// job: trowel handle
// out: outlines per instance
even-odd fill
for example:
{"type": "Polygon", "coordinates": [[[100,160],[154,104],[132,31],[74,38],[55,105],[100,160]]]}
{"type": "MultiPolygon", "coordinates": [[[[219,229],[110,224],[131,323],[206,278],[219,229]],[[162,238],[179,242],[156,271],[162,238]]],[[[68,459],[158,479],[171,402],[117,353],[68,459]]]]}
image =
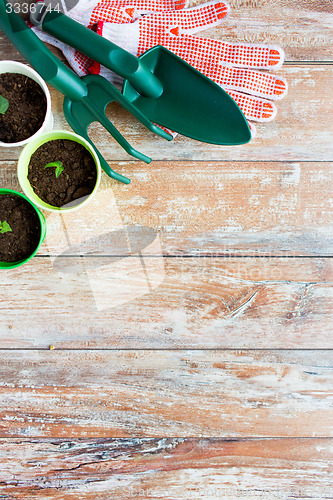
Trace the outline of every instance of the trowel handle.
{"type": "Polygon", "coordinates": [[[79,100],[86,96],[88,91],[86,86],[77,75],[56,57],[44,44],[26,24],[20,16],[13,11],[11,5],[7,4],[5,0],[0,0],[0,29],[7,37],[24,57],[46,82],[71,99],[75,100],[79,100]]]}
{"type": "Polygon", "coordinates": [[[46,5],[41,2],[36,4],[37,10],[30,15],[31,22],[56,38],[73,47],[129,81],[134,88],[141,94],[147,97],[155,98],[161,96],[163,89],[162,84],[144,64],[136,57],[130,53],[65,15],[56,11],[46,11],[46,5]]]}

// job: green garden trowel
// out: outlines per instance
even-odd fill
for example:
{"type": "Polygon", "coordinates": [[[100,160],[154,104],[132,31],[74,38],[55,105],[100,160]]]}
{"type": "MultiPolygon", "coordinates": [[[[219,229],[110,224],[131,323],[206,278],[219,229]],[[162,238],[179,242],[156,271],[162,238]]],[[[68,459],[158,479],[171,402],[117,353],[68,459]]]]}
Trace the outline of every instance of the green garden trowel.
{"type": "Polygon", "coordinates": [[[105,115],[105,109],[110,102],[117,101],[147,127],[151,131],[171,141],[172,136],[155,125],[126,98],[123,94],[104,78],[98,75],[88,75],[81,78],[56,57],[27,25],[5,0],[0,0],[0,29],[44,80],[59,91],[65,96],[63,107],[65,118],[74,131],[88,140],[95,150],[100,160],[101,166],[107,175],[126,184],[130,182],[128,178],[112,170],[106,161],[88,136],[88,126],[94,122],[100,122],[105,128],[129,154],[148,163],[152,160],[131,146],[105,115]]]}
{"type": "Polygon", "coordinates": [[[245,117],[235,102],[222,88],[167,49],[162,46],[153,47],[138,58],[63,14],[55,11],[48,12],[45,4],[37,2],[37,12],[31,15],[31,21],[49,34],[71,46],[125,78],[123,95],[151,121],[186,136],[204,142],[223,145],[235,145],[247,143],[251,138],[251,133],[245,117]]]}

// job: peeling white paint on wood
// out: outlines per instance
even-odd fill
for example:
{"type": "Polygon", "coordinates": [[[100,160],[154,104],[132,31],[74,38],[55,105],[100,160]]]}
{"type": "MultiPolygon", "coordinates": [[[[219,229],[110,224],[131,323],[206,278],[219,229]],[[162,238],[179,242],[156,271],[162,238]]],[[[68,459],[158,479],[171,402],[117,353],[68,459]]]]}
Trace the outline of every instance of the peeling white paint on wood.
{"type": "Polygon", "coordinates": [[[47,257],[36,258],[24,267],[0,274],[2,297],[1,347],[47,347],[51,344],[57,347],[111,347],[160,348],[164,347],[239,348],[296,348],[300,346],[311,348],[330,348],[332,339],[332,259],[236,258],[166,258],[146,256],[147,275],[137,272],[142,261],[139,257],[129,257],[122,274],[117,271],[103,282],[112,289],[112,278],[118,280],[116,289],[123,284],[123,290],[139,285],[145,294],[128,295],[128,302],[120,306],[107,308],[100,312],[94,300],[82,257],[83,271],[74,274],[56,272],[47,257]],[[146,281],[151,276],[157,281],[146,281]]]}
{"type": "MultiPolygon", "coordinates": [[[[104,175],[99,193],[85,209],[65,216],[47,213],[48,237],[39,253],[57,255],[66,248],[69,237],[72,244],[77,244],[101,233],[116,231],[129,225],[139,225],[156,230],[161,240],[163,255],[265,255],[332,255],[333,243],[332,235],[333,221],[332,200],[333,166],[331,162],[309,162],[301,163],[277,162],[190,162],[158,162],[143,167],[137,162],[129,162],[122,172],[132,171],[132,184],[128,186],[113,182],[104,175]],[[153,184],[141,176],[149,167],[153,184]],[[63,234],[66,225],[68,235],[63,234]]],[[[2,162],[3,187],[18,189],[15,173],[16,166],[14,162],[2,162]]],[[[117,162],[111,162],[111,167],[119,171],[117,162]]]]}
{"type": "Polygon", "coordinates": [[[309,437],[332,436],[331,385],[332,384],[331,353],[326,351],[315,354],[305,351],[296,352],[244,351],[149,351],[86,351],[48,351],[20,351],[2,352],[2,363],[0,369],[0,399],[1,435],[7,437],[91,437],[166,436],[175,435],[190,436],[232,437],[298,436],[309,437]]]}
{"type": "Polygon", "coordinates": [[[332,439],[253,439],[233,440],[193,438],[151,439],[102,439],[97,440],[73,439],[64,440],[54,439],[13,439],[0,441],[0,457],[2,465],[0,492],[10,498],[48,498],[61,499],[65,498],[100,499],[111,498],[125,500],[132,500],[137,496],[144,499],[174,498],[185,500],[192,498],[206,500],[220,498],[232,500],[245,497],[251,499],[268,498],[288,499],[291,491],[294,498],[321,498],[331,496],[332,484],[330,476],[332,461],[332,439]]]}

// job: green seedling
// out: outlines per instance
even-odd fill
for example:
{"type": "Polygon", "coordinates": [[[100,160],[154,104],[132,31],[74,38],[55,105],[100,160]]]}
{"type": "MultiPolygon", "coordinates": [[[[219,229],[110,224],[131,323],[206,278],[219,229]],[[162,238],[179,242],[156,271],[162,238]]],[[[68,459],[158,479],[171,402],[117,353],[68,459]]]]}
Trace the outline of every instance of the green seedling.
{"type": "Polygon", "coordinates": [[[10,226],[6,221],[2,222],[0,220],[0,233],[12,232],[12,230],[10,226]]]}
{"type": "Polygon", "coordinates": [[[0,96],[0,114],[5,114],[8,109],[9,105],[9,101],[6,98],[1,95],[0,96]]]}
{"type": "Polygon", "coordinates": [[[63,171],[65,169],[60,161],[53,161],[55,162],[51,162],[44,166],[44,169],[47,168],[51,167],[55,168],[55,175],[57,179],[63,171]]]}

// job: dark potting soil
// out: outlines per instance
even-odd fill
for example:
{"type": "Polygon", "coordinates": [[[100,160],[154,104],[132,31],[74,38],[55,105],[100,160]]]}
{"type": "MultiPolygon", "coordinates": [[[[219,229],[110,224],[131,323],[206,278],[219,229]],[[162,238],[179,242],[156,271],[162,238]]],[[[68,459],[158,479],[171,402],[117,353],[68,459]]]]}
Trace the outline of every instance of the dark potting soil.
{"type": "Polygon", "coordinates": [[[14,262],[22,260],[29,257],[36,249],[40,240],[41,230],[40,220],[34,208],[24,199],[14,195],[0,195],[0,220],[3,224],[5,220],[13,231],[0,234],[0,261],[7,262],[14,262]]]}
{"type": "Polygon", "coordinates": [[[39,84],[30,78],[24,75],[13,73],[4,73],[0,75],[0,94],[8,100],[9,106],[7,110],[4,114],[0,114],[0,141],[7,143],[12,143],[19,142],[28,138],[35,134],[41,127],[44,121],[47,107],[47,103],[45,95],[39,84]]]}
{"type": "Polygon", "coordinates": [[[83,146],[75,141],[64,139],[57,139],[45,143],[36,150],[31,157],[28,169],[28,179],[36,195],[45,202],[56,207],[61,207],[70,202],[90,194],[93,190],[96,184],[97,174],[95,162],[88,150],[83,146]],[[64,169],[57,179],[56,175],[56,168],[52,167],[44,168],[47,164],[56,161],[60,161],[64,169]]]}

